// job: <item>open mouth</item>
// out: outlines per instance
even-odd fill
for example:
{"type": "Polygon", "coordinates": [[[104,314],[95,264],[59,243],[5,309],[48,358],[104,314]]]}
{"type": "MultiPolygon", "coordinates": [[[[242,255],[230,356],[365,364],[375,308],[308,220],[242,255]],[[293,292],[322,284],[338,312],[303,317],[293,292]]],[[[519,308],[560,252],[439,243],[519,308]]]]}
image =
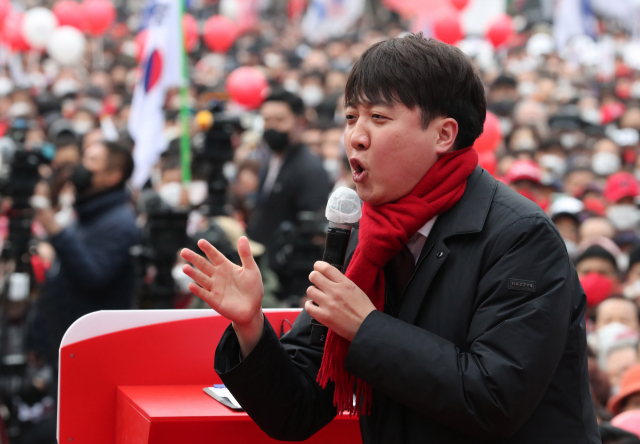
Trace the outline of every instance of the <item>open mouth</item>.
{"type": "Polygon", "coordinates": [[[359,183],[363,182],[366,178],[367,174],[366,170],[358,159],[353,158],[349,160],[352,171],[354,182],[359,183]]]}

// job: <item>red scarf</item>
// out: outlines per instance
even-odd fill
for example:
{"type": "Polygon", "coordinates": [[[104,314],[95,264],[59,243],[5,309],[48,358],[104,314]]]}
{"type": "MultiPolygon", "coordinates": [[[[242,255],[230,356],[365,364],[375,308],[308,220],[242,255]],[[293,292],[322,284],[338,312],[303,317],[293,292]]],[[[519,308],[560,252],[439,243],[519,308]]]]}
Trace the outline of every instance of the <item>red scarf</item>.
{"type": "MultiPolygon", "coordinates": [[[[345,275],[365,292],[378,310],[384,310],[385,288],[383,268],[402,248],[417,231],[435,216],[447,211],[461,198],[465,190],[467,178],[474,170],[478,163],[478,153],[471,147],[442,155],[410,193],[394,202],[375,206],[363,203],[363,215],[360,221],[359,242],[345,275]]],[[[345,362],[350,342],[329,330],[321,367],[318,374],[317,381],[324,389],[331,378],[335,382],[334,403],[341,415],[346,410],[351,415],[369,414],[372,396],[371,387],[345,370],[345,362]],[[354,387],[356,396],[356,406],[353,405],[354,387]]]]}

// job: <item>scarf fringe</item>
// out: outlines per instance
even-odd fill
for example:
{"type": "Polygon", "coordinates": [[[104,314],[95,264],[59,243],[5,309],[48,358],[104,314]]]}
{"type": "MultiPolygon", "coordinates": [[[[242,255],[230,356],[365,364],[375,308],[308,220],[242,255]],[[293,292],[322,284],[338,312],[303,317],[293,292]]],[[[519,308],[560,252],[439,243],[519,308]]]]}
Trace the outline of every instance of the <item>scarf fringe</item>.
{"type": "Polygon", "coordinates": [[[329,357],[324,359],[318,374],[317,381],[324,390],[331,379],[335,384],[333,403],[338,410],[338,414],[343,415],[346,411],[351,416],[359,417],[362,414],[370,415],[372,392],[371,386],[345,371],[343,367],[346,360],[349,345],[348,341],[334,333],[330,329],[325,346],[335,351],[329,357]]]}

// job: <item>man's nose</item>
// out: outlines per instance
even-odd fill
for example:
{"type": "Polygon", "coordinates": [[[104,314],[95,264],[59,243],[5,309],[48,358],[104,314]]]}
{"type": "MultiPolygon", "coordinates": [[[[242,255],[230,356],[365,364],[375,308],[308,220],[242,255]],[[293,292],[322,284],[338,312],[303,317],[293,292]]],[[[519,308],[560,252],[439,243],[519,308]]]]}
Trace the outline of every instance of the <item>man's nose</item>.
{"type": "Polygon", "coordinates": [[[352,133],[349,141],[352,147],[357,150],[365,150],[369,148],[370,144],[370,138],[369,134],[366,129],[363,123],[357,122],[352,133]]]}

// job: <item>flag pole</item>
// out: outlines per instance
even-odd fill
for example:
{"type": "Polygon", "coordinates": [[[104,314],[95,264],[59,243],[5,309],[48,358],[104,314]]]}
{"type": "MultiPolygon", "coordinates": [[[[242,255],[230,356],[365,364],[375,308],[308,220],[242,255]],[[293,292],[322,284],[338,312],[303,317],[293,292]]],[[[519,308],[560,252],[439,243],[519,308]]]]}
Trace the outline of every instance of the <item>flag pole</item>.
{"type": "Polygon", "coordinates": [[[188,184],[191,180],[191,162],[189,114],[188,93],[189,86],[188,67],[188,60],[186,50],[186,46],[185,35],[183,25],[183,18],[185,14],[185,4],[186,0],[178,0],[180,5],[179,23],[179,27],[181,39],[180,45],[181,65],[181,79],[179,91],[180,95],[180,113],[181,135],[181,143],[180,143],[182,178],[183,184],[188,184]]]}

